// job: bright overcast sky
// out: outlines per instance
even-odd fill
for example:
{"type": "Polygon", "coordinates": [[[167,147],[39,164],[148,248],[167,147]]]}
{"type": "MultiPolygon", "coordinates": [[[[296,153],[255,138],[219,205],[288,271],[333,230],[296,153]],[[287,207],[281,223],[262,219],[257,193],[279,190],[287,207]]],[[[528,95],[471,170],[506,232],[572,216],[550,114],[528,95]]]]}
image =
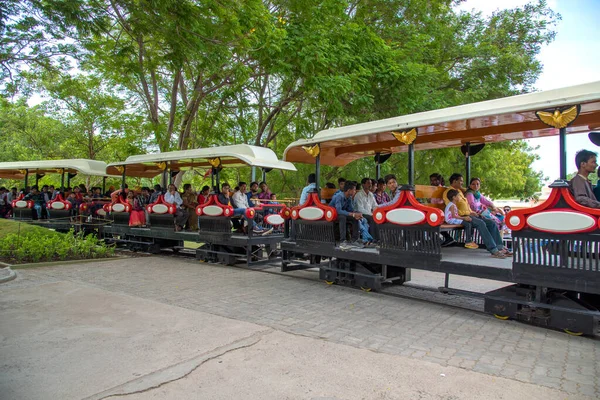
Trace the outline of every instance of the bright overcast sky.
{"type": "MultiPolygon", "coordinates": [[[[600,26],[597,21],[600,16],[600,0],[547,0],[550,8],[562,15],[562,19],[555,28],[557,34],[555,40],[550,45],[543,47],[538,58],[542,63],[544,67],[543,71],[535,86],[537,90],[547,90],[600,80],[600,26]]],[[[549,178],[551,182],[559,177],[559,166],[556,161],[558,157],[558,137],[553,137],[528,140],[531,146],[540,146],[536,152],[542,158],[534,163],[534,169],[541,171],[549,178]]],[[[529,3],[524,0],[504,0],[500,2],[492,0],[468,0],[459,8],[467,10],[476,9],[487,15],[498,8],[511,8],[529,3]]],[[[574,156],[577,151],[584,148],[596,151],[600,150],[590,142],[586,134],[567,135],[567,169],[569,173],[575,171],[574,156]]]]}

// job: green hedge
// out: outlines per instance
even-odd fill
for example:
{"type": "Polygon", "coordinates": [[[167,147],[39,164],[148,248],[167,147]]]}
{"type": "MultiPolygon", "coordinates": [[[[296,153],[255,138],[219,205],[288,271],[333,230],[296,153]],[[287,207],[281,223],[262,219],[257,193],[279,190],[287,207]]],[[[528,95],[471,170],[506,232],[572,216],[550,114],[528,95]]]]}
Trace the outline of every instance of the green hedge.
{"type": "Polygon", "coordinates": [[[35,231],[9,234],[0,240],[0,258],[10,263],[22,263],[56,261],[78,259],[102,258],[114,255],[114,248],[107,246],[93,235],[84,236],[80,233],[76,234],[72,231],[68,234],[60,234],[46,229],[44,232],[35,231]]]}

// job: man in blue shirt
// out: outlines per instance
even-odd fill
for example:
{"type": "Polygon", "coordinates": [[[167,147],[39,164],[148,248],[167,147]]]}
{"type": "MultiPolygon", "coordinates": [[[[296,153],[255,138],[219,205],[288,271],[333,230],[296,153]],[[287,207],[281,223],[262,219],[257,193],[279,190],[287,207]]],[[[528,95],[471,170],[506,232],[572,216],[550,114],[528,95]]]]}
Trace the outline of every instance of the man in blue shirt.
{"type": "Polygon", "coordinates": [[[349,245],[346,240],[346,224],[347,218],[354,218],[358,223],[359,231],[364,242],[370,247],[372,246],[373,238],[369,233],[369,226],[367,220],[363,217],[361,213],[354,212],[352,201],[353,197],[356,193],[356,185],[352,182],[345,182],[344,191],[337,192],[333,197],[329,205],[335,208],[338,214],[338,219],[339,223],[341,247],[345,247],[349,245]]]}
{"type": "Polygon", "coordinates": [[[348,181],[345,178],[341,177],[339,178],[338,179],[338,186],[339,188],[337,192],[335,193],[340,193],[344,192],[345,183],[348,181]]]}
{"type": "Polygon", "coordinates": [[[300,205],[304,204],[307,201],[309,192],[314,191],[316,190],[316,186],[315,182],[316,180],[316,176],[314,173],[310,173],[308,177],[308,185],[305,187],[303,189],[300,197],[299,204],[300,205]]]}

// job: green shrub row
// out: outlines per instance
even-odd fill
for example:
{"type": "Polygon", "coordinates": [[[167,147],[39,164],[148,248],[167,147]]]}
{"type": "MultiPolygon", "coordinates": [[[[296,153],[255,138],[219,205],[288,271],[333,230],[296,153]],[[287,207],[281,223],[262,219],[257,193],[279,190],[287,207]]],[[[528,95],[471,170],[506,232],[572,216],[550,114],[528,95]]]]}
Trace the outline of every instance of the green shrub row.
{"type": "Polygon", "coordinates": [[[96,237],[92,235],[85,236],[81,233],[75,234],[72,229],[68,234],[61,234],[51,231],[47,231],[43,233],[37,232],[27,232],[19,234],[10,234],[0,240],[0,257],[5,260],[12,263],[20,263],[54,261],[77,259],[102,258],[114,255],[114,248],[107,246],[96,237]]]}

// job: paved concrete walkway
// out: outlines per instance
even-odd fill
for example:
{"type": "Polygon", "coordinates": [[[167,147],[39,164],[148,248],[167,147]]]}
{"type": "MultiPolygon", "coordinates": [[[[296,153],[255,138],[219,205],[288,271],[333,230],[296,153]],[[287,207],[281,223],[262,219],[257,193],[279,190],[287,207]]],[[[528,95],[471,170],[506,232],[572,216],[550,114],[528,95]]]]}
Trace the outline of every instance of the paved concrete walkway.
{"type": "MultiPolygon", "coordinates": [[[[479,313],[419,301],[395,298],[283,276],[199,263],[195,261],[168,257],[146,257],[105,263],[94,263],[18,271],[19,279],[0,285],[0,335],[14,339],[2,341],[0,350],[3,355],[29,332],[38,332],[31,341],[21,343],[23,350],[39,341],[47,345],[35,347],[39,352],[54,341],[45,338],[57,329],[66,335],[70,321],[75,321],[89,313],[91,319],[98,318],[102,310],[115,310],[108,304],[90,309],[81,297],[81,310],[73,317],[56,315],[52,328],[39,326],[45,315],[53,315],[50,307],[44,307],[48,282],[72,281],[58,285],[73,285],[101,291],[99,299],[112,296],[131,300],[131,310],[122,309],[123,315],[135,316],[139,307],[158,308],[158,315],[188,320],[182,332],[208,326],[207,317],[227,317],[230,322],[250,326],[225,335],[228,342],[203,345],[205,338],[227,329],[206,330],[192,338],[183,336],[176,341],[191,342],[185,355],[145,362],[154,371],[194,359],[240,340],[258,340],[249,353],[241,351],[224,374],[216,358],[206,362],[198,376],[194,371],[186,378],[143,394],[161,399],[160,390],[170,387],[169,398],[182,398],[177,393],[192,393],[203,398],[234,398],[246,387],[238,383],[248,381],[248,394],[262,375],[258,367],[275,363],[274,370],[266,368],[266,375],[282,384],[269,383],[274,398],[309,398],[313,397],[368,398],[494,398],[538,398],[532,393],[543,393],[543,398],[600,398],[600,341],[567,335],[510,321],[500,321],[479,313]],[[487,384],[470,386],[459,379],[444,387],[441,374],[457,377],[461,374],[487,384]],[[30,320],[19,333],[10,334],[7,322],[30,320]],[[205,380],[205,367],[214,368],[213,379],[205,380]],[[245,379],[224,383],[226,377],[239,375],[245,379]],[[28,300],[39,290],[38,300],[28,300]],[[339,369],[347,363],[354,368],[339,369]],[[404,366],[399,371],[390,365],[404,366]],[[192,314],[178,317],[179,312],[192,314]],[[355,364],[344,358],[351,357],[355,364]]],[[[109,330],[116,324],[121,327],[111,333],[125,340],[111,351],[112,336],[106,338],[106,348],[86,345],[72,351],[101,363],[121,364],[120,358],[134,359],[140,350],[154,345],[141,345],[125,353],[129,329],[138,329],[149,334],[148,343],[164,340],[169,343],[160,352],[171,356],[170,342],[181,329],[154,332],[157,327],[168,328],[169,323],[142,324],[152,313],[129,320],[109,318],[102,326],[109,330]]],[[[43,355],[24,360],[17,351],[3,365],[1,375],[14,368],[13,379],[2,379],[2,388],[14,388],[19,372],[37,364],[43,355]]],[[[126,374],[130,379],[113,380],[89,391],[90,395],[111,389],[136,378],[126,374]]],[[[71,291],[57,290],[52,297],[58,299],[71,291]]],[[[105,369],[82,370],[87,377],[105,369]]],[[[78,370],[60,372],[61,376],[75,376],[78,370]]],[[[145,370],[137,373],[145,376],[152,373],[145,370]]],[[[77,303],[70,299],[63,307],[77,303]]],[[[115,374],[121,377],[128,367],[115,374]]],[[[80,328],[93,320],[78,324],[80,328]]]]}

